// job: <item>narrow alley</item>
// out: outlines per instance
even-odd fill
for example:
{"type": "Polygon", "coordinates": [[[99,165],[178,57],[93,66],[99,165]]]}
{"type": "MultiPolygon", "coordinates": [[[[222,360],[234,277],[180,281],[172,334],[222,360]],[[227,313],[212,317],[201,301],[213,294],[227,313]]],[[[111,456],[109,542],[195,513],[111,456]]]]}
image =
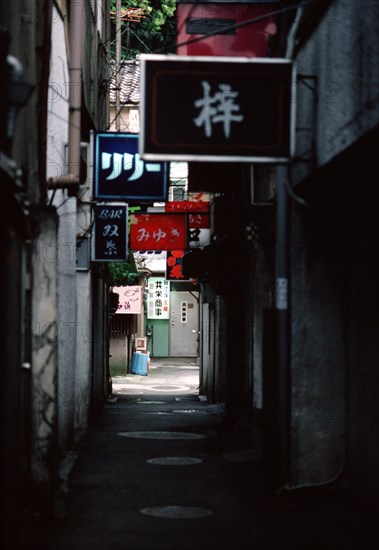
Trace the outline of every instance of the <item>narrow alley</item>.
{"type": "Polygon", "coordinates": [[[53,520],[47,529],[45,523],[24,541],[26,549],[43,550],[77,550],[85,548],[93,550],[167,550],[212,549],[217,550],[358,548],[374,548],[374,526],[367,515],[364,524],[356,509],[354,515],[335,490],[305,499],[297,494],[296,500],[273,494],[262,461],[259,431],[250,429],[253,424],[242,421],[231,427],[225,421],[225,411],[222,404],[209,404],[198,395],[199,370],[194,358],[160,358],[152,361],[148,376],[131,375],[113,378],[113,393],[97,422],[83,437],[62,464],[60,474],[62,481],[53,520]]]}

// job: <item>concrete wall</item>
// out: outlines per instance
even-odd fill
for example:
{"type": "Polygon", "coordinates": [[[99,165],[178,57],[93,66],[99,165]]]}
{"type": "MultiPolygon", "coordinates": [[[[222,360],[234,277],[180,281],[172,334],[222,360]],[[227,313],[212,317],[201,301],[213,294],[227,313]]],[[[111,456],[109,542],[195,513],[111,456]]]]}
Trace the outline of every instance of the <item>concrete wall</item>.
{"type": "MultiPolygon", "coordinates": [[[[58,436],[62,455],[67,451],[73,437],[75,396],[73,389],[75,385],[75,374],[77,322],[76,281],[75,246],[76,242],[76,198],[68,196],[66,190],[57,190],[53,198],[53,203],[56,208],[60,220],[58,234],[58,239],[55,255],[58,278],[57,320],[58,330],[58,436]]],[[[65,27],[64,21],[59,11],[54,6],[53,11],[51,66],[49,85],[49,99],[47,149],[47,177],[58,177],[67,172],[68,114],[68,85],[69,79],[65,27]]]]}
{"type": "Polygon", "coordinates": [[[127,373],[127,364],[128,360],[127,358],[128,352],[127,348],[128,342],[128,336],[113,336],[110,341],[110,367],[112,376],[125,376],[127,373]]]}
{"type": "Polygon", "coordinates": [[[379,4],[374,0],[364,2],[353,2],[349,0],[335,0],[310,38],[295,58],[298,74],[316,76],[316,81],[308,80],[307,83],[315,87],[315,94],[298,78],[296,90],[297,127],[306,128],[310,131],[297,131],[296,156],[306,151],[311,139],[315,139],[315,154],[310,163],[298,162],[294,171],[295,183],[301,180],[307,174],[312,173],[315,167],[321,167],[352,144],[361,136],[377,126],[379,122],[378,96],[379,76],[378,68],[379,46],[377,35],[379,16],[379,4]]]}
{"type": "Polygon", "coordinates": [[[51,208],[39,214],[38,232],[34,241],[34,250],[32,268],[33,289],[32,300],[32,324],[33,330],[32,353],[32,397],[31,469],[33,486],[37,487],[38,500],[45,499],[50,495],[45,505],[51,504],[57,473],[57,426],[58,404],[57,346],[60,328],[57,318],[57,276],[55,256],[49,255],[53,250],[55,254],[57,239],[58,220],[55,209],[51,208]]]}
{"type": "Polygon", "coordinates": [[[307,136],[315,137],[313,156],[297,161],[294,171],[295,190],[306,198],[309,207],[303,208],[293,201],[291,256],[292,322],[292,480],[294,485],[320,483],[343,478],[361,499],[376,500],[379,484],[376,465],[379,459],[378,400],[379,387],[377,361],[378,355],[378,285],[373,263],[377,248],[376,238],[379,218],[377,177],[378,165],[377,157],[379,112],[378,91],[379,42],[377,31],[379,24],[379,4],[374,1],[363,2],[334,1],[320,23],[296,57],[299,73],[314,75],[318,102],[314,93],[298,81],[297,126],[310,128],[312,132],[298,131],[296,155],[306,152],[312,142],[307,136]]]}

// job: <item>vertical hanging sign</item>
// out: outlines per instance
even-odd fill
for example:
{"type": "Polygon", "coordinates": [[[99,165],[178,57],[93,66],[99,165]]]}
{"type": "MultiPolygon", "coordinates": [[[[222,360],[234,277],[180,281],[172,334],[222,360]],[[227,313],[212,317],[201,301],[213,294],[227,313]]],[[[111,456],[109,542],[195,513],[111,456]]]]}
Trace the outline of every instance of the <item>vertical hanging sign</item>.
{"type": "Polygon", "coordinates": [[[147,319],[169,319],[169,310],[170,288],[170,283],[162,277],[150,277],[148,285],[148,298],[147,319]]]}
{"type": "Polygon", "coordinates": [[[94,238],[93,261],[108,261],[127,260],[128,256],[128,240],[127,236],[128,218],[128,214],[127,205],[123,204],[109,204],[105,205],[95,205],[94,210],[95,223],[94,238]]]}

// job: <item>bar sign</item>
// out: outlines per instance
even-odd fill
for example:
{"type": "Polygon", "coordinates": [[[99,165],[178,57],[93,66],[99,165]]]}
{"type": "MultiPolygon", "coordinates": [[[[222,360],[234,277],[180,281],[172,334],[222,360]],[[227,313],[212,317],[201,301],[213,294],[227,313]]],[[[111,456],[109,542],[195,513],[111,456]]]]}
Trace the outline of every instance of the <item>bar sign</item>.
{"type": "Polygon", "coordinates": [[[93,261],[108,261],[127,260],[128,256],[128,240],[127,236],[128,218],[128,212],[127,205],[123,204],[109,204],[105,205],[97,205],[94,207],[95,223],[95,233],[93,255],[93,261]]]}

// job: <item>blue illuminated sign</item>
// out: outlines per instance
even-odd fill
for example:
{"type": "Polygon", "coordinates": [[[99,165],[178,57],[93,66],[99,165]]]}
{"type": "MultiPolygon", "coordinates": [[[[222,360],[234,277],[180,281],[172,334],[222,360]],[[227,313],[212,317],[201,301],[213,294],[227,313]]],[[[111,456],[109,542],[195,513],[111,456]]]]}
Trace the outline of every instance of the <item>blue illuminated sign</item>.
{"type": "Polygon", "coordinates": [[[108,132],[94,134],[94,177],[93,198],[104,201],[117,199],[127,201],[166,201],[168,188],[168,162],[146,161],[141,159],[138,149],[138,142],[139,136],[135,134],[115,133],[108,132]]]}

